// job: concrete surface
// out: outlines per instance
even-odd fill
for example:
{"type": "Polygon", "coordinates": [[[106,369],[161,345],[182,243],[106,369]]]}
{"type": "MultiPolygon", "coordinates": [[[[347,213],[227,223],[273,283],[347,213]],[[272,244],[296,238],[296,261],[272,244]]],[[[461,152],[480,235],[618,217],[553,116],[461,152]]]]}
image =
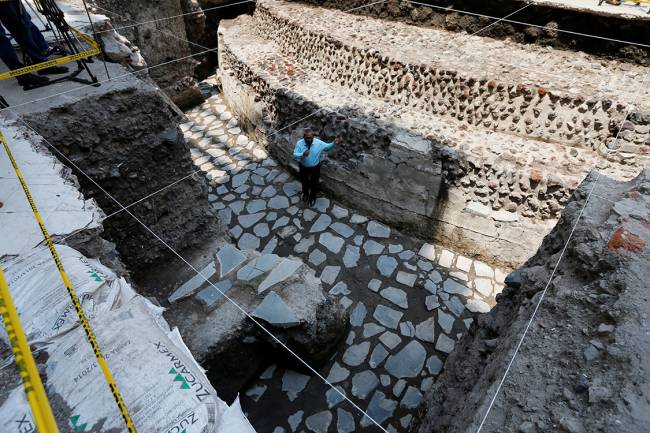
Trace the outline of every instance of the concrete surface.
{"type": "MultiPolygon", "coordinates": [[[[55,159],[41,143],[41,138],[15,123],[2,119],[0,123],[0,128],[11,150],[47,228],[52,237],[65,236],[78,231],[95,229],[101,227],[102,212],[93,200],[86,200],[78,190],[77,181],[62,164],[55,159]]],[[[0,225],[1,229],[0,258],[6,255],[17,255],[28,251],[43,242],[43,236],[4,148],[0,152],[0,225]]]]}
{"type": "MultiPolygon", "coordinates": [[[[152,88],[152,85],[132,74],[128,69],[121,65],[113,63],[106,63],[111,79],[107,81],[107,76],[102,61],[96,60],[88,66],[102,83],[96,87],[72,81],[66,81],[26,91],[19,85],[15,79],[0,80],[0,93],[9,104],[13,111],[20,114],[43,112],[55,107],[74,102],[90,97],[96,97],[110,92],[129,88],[138,89],[152,88]]],[[[8,70],[4,64],[0,62],[0,71],[4,72],[8,70]]],[[[78,77],[88,79],[87,75],[84,70],[78,77]]],[[[76,63],[67,65],[71,70],[76,67],[76,63]]],[[[141,72],[141,76],[146,76],[145,72],[141,72]]],[[[50,75],[50,77],[56,78],[58,76],[50,75]]]]}

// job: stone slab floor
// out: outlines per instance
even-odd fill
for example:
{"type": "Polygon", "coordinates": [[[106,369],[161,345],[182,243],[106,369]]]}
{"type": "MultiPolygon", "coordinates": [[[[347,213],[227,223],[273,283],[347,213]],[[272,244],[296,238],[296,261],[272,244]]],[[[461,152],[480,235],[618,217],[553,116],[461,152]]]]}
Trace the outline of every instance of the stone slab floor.
{"type": "MultiPolygon", "coordinates": [[[[190,143],[193,161],[212,185],[209,199],[240,248],[299,257],[320,275],[324,288],[350,312],[350,331],[334,357],[318,371],[389,431],[405,431],[424,393],[443,367],[446,356],[473,320],[475,313],[488,311],[503,286],[504,272],[457,254],[448,249],[406,236],[339,205],[326,197],[319,198],[313,208],[300,201],[300,184],[271,158],[264,149],[244,135],[219,95],[213,95],[203,105],[187,112],[190,121],[181,126],[190,143]]],[[[271,364],[241,397],[243,407],[258,433],[381,431],[318,377],[271,364]]]]}

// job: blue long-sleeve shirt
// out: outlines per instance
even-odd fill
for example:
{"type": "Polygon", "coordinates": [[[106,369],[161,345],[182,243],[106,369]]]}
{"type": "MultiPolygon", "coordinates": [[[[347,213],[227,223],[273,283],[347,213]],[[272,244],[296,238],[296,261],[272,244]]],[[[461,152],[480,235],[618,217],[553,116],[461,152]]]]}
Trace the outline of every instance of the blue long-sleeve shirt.
{"type": "Polygon", "coordinates": [[[305,157],[303,154],[308,149],[304,138],[297,141],[293,154],[294,158],[300,162],[304,167],[314,167],[320,163],[323,152],[331,149],[335,146],[335,142],[327,143],[318,138],[314,138],[311,146],[309,149],[309,155],[305,157]]]}

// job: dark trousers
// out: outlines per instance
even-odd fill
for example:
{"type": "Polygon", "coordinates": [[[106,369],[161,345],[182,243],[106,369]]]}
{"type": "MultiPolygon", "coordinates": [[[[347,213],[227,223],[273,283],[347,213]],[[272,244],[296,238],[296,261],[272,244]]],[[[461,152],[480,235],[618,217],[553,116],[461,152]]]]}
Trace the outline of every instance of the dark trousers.
{"type": "MultiPolygon", "coordinates": [[[[25,10],[23,5],[13,1],[9,2],[0,2],[0,21],[4,27],[8,30],[33,63],[39,63],[48,59],[46,52],[49,48],[47,43],[37,27],[33,24],[29,15],[25,10]]],[[[0,26],[0,57],[10,69],[17,69],[24,66],[19,60],[12,46],[3,29],[0,26]]]]}
{"type": "Polygon", "coordinates": [[[310,200],[315,199],[319,189],[320,168],[320,164],[313,167],[306,167],[300,164],[299,169],[299,176],[302,186],[302,193],[307,196],[310,200]]]}

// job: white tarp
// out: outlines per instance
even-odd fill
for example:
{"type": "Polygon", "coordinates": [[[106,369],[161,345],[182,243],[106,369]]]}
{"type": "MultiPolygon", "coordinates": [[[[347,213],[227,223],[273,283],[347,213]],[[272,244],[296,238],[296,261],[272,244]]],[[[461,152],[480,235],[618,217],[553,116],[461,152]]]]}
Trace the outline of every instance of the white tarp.
{"type": "MultiPolygon", "coordinates": [[[[112,271],[93,260],[86,259],[72,248],[57,246],[58,253],[79,297],[84,299],[83,307],[89,316],[94,332],[138,432],[191,433],[255,433],[243,414],[237,401],[230,407],[219,398],[204,374],[185,346],[177,330],[170,330],[162,315],[162,310],[134,292],[125,280],[117,278],[112,271]]],[[[66,422],[75,430],[81,432],[125,431],[124,423],[74,310],[53,264],[46,261],[49,251],[41,247],[28,256],[13,260],[5,266],[10,288],[23,323],[30,339],[36,339],[48,355],[45,364],[46,389],[50,398],[57,395],[63,403],[56,406],[58,423],[66,422]],[[61,407],[67,407],[67,413],[61,414],[61,407]]],[[[30,417],[24,422],[31,421],[31,413],[21,389],[15,389],[0,409],[0,432],[16,432],[16,417],[30,417]]]]}

